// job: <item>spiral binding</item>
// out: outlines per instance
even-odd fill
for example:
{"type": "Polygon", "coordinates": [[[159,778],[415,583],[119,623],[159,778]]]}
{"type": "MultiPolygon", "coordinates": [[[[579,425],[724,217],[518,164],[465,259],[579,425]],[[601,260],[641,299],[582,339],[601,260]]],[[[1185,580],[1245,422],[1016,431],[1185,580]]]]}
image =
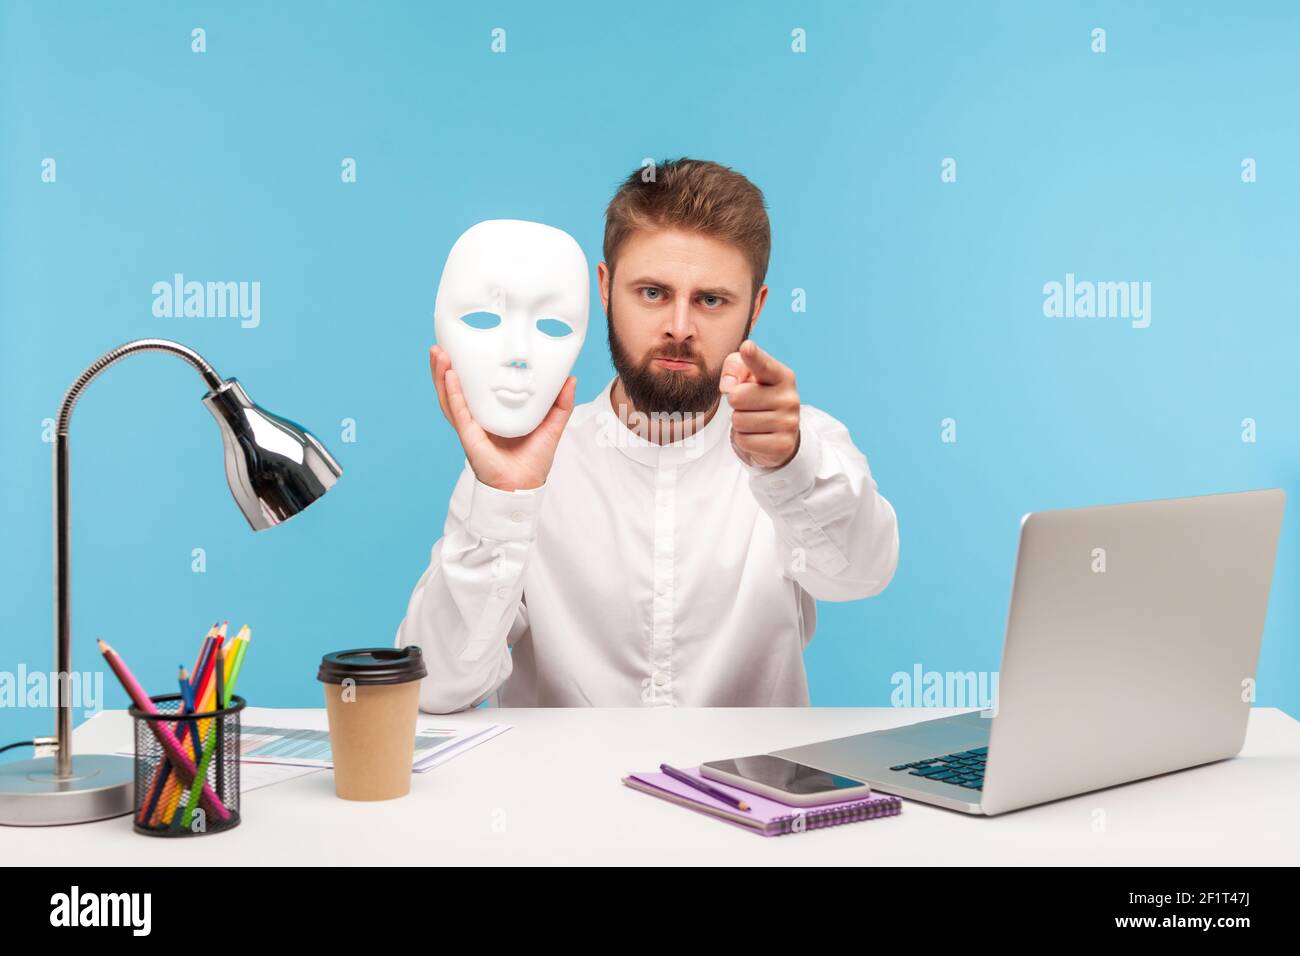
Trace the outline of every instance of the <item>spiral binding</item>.
{"type": "Polygon", "coordinates": [[[879,796],[843,806],[787,815],[772,819],[771,824],[781,826],[776,835],[781,835],[889,816],[900,814],[902,803],[901,798],[894,796],[879,796]],[[795,830],[795,824],[800,818],[804,821],[802,830],[795,830]]]}

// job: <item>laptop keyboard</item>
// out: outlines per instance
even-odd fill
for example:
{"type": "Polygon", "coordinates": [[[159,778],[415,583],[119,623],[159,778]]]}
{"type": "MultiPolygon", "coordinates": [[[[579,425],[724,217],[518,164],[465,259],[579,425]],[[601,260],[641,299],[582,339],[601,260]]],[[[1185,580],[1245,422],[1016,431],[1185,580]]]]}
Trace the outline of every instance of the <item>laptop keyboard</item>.
{"type": "Polygon", "coordinates": [[[891,771],[900,772],[909,771],[910,775],[924,777],[973,790],[982,789],[988,747],[981,747],[968,751],[958,752],[891,767],[891,771]]]}

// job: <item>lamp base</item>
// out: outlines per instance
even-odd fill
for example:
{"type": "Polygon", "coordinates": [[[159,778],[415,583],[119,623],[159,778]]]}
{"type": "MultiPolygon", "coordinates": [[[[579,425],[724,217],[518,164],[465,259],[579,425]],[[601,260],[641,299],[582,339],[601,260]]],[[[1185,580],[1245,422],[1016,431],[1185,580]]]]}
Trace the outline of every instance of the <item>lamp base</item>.
{"type": "Polygon", "coordinates": [[[134,761],[131,757],[97,754],[73,755],[71,777],[61,780],[56,778],[56,757],[46,757],[0,764],[0,826],[55,826],[95,821],[132,813],[134,793],[134,761]]]}

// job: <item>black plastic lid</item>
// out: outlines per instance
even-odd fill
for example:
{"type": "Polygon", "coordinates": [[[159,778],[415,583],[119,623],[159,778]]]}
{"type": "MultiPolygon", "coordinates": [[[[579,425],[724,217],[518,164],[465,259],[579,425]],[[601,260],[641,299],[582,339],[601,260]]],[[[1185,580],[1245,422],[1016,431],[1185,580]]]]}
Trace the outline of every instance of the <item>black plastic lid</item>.
{"type": "Polygon", "coordinates": [[[403,648],[364,648],[332,652],[323,656],[317,677],[320,682],[339,684],[348,678],[358,685],[383,685],[404,683],[422,679],[428,673],[419,646],[411,645],[403,648]]]}

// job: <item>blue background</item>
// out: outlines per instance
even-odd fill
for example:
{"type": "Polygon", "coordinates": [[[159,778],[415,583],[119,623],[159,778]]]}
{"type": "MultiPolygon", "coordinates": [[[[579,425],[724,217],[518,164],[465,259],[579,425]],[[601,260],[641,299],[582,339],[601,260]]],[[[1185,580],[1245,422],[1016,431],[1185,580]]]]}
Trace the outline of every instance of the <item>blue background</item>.
{"type": "MultiPolygon", "coordinates": [[[[903,558],[894,584],[871,601],[823,606],[807,660],[815,705],[888,705],[894,671],[997,669],[1019,517],[1029,510],[1282,485],[1290,495],[1260,667],[1258,702],[1300,712],[1298,625],[1300,427],[1297,244],[1300,70],[1294,5],[656,3],[652,4],[4,4],[0,8],[0,567],[5,625],[0,670],[50,667],[50,450],[41,428],[78,372],[107,348],[139,336],[173,337],[196,348],[267,408],[307,424],[340,459],[346,474],[329,497],[286,526],[254,536],[224,488],[219,441],[194,372],[168,356],[140,356],[110,370],[85,393],[72,423],[75,665],[102,670],[93,638],[114,642],[152,691],[167,691],[212,619],[252,623],[256,634],[240,691],[257,705],[320,706],[315,661],[340,645],[389,644],[437,535],[463,454],[436,406],[427,368],[435,288],[446,250],[467,225],[493,216],[541,220],[568,230],[598,262],[604,207],[618,181],[646,157],[702,156],[740,168],[767,192],[773,225],[772,296],[754,337],[798,372],[802,398],[845,420],[900,517],[903,558]],[[1042,286],[1070,272],[1083,279],[1151,281],[1153,324],[1044,318],[1042,286]],[[245,330],[233,319],[154,318],[151,285],[179,271],[191,279],[262,282],[261,326],[245,330]],[[493,27],[507,29],[507,54],[489,51],[493,27]],[[358,183],[340,182],[342,158],[357,159],[358,183]],[[807,29],[808,53],[791,53],[792,28],[807,29]],[[958,182],[940,182],[942,158],[958,160],[958,182]],[[1242,158],[1258,160],[1258,183],[1242,184],[1242,158]],[[939,441],[944,417],[957,419],[958,443],[939,441]],[[1258,442],[1241,442],[1241,419],[1257,419],[1258,442]],[[207,53],[190,52],[194,26],[207,29],[207,53]],[[40,182],[43,158],[57,159],[57,183],[40,182]],[[808,312],[790,311],[793,288],[807,289],[808,312]],[[1107,53],[1090,51],[1095,26],[1107,29],[1107,53]],[[190,571],[194,547],[206,549],[207,573],[190,571]],[[342,419],[356,419],[356,443],[340,441],[342,419]]],[[[589,400],[612,376],[599,309],[577,370],[580,401],[589,400]]],[[[0,710],[0,742],[51,730],[46,712],[0,710]]],[[[107,705],[126,702],[110,676],[107,705]]]]}

